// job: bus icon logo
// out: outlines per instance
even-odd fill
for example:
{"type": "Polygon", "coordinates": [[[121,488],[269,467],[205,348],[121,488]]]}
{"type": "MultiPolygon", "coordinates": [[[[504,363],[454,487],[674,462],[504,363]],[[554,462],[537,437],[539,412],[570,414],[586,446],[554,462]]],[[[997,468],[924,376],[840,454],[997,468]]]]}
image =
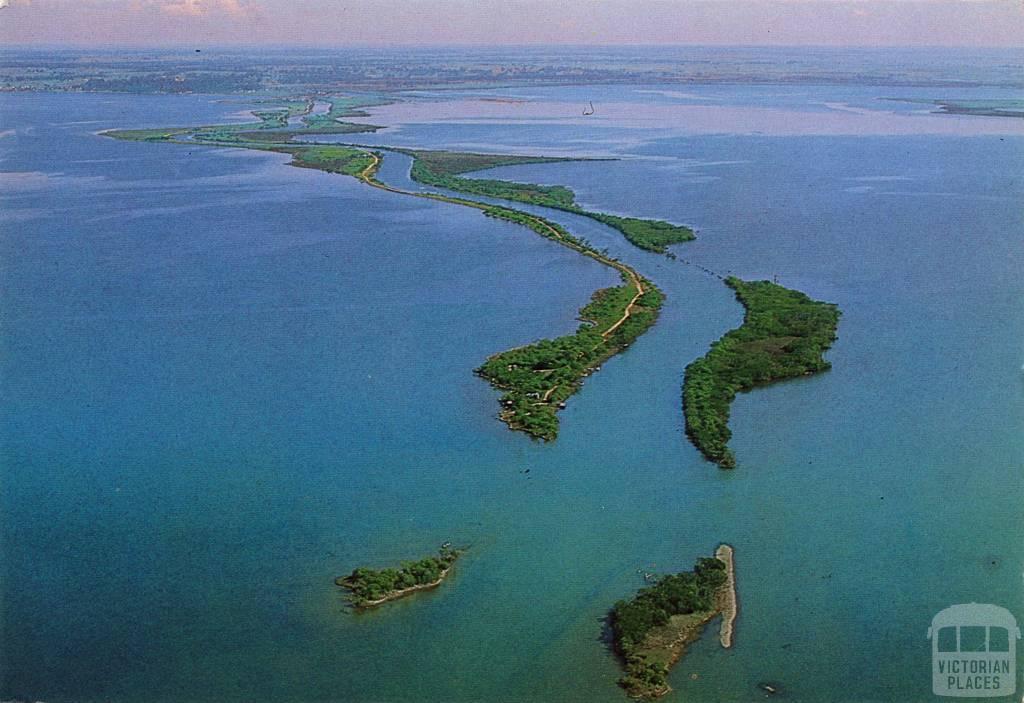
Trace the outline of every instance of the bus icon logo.
{"type": "Polygon", "coordinates": [[[996,605],[971,603],[950,606],[934,616],[927,635],[932,642],[933,693],[939,696],[980,698],[985,697],[1000,697],[1014,694],[1016,689],[1016,641],[1022,637],[1013,615],[1007,610],[996,605]]]}

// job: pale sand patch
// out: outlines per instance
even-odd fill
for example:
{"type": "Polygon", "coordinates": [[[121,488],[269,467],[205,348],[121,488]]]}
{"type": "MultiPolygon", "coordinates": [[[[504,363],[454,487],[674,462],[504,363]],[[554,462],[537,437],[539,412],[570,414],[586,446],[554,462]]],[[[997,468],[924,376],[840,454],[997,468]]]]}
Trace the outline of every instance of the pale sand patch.
{"type": "Polygon", "coordinates": [[[718,600],[718,609],[722,614],[722,620],[720,628],[720,643],[723,648],[731,648],[734,630],[734,625],[738,610],[738,604],[735,577],[734,550],[730,545],[722,544],[716,549],[715,556],[726,564],[727,580],[719,593],[718,600]]]}

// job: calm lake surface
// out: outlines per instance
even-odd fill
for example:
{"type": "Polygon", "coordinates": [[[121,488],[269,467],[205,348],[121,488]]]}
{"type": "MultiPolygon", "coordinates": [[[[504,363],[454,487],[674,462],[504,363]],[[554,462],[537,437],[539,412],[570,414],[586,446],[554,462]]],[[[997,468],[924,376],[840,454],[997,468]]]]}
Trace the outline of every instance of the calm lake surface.
{"type": "MultiPolygon", "coordinates": [[[[246,104],[208,96],[10,95],[0,96],[0,372],[3,378],[0,591],[0,698],[62,702],[367,701],[622,701],[616,663],[601,635],[606,609],[643,585],[636,570],[680,571],[724,541],[735,546],[741,609],[733,650],[706,636],[672,673],[673,700],[750,701],[767,680],[798,701],[931,701],[928,625],[938,610],[961,601],[999,604],[1024,620],[1024,479],[1024,120],[931,115],[926,106],[877,99],[1007,97],[1006,91],[833,86],[607,86],[504,90],[482,94],[529,103],[479,101],[480,94],[416,94],[409,103],[373,109],[369,121],[393,126],[361,140],[375,144],[621,157],[618,161],[507,167],[487,175],[571,186],[588,208],[692,224],[700,239],[675,248],[680,261],[644,254],[595,221],[549,215],[654,279],[669,296],[659,324],[590,379],[564,412],[558,442],[539,445],[496,421],[497,393],[471,372],[492,352],[569,331],[591,292],[616,280],[610,271],[519,228],[459,207],[388,194],[339,176],[289,167],[281,155],[108,140],[94,134],[106,128],[198,124],[235,119],[246,104]],[[705,462],[684,437],[679,391],[684,367],[743,317],[729,289],[683,260],[746,278],[770,278],[841,306],[843,315],[829,373],[756,391],[737,400],[732,423],[739,469],[726,473],[705,462]],[[383,566],[430,553],[446,540],[472,547],[443,588],[361,615],[348,612],[332,578],[359,565],[383,566]],[[592,99],[599,119],[583,121],[577,111],[592,99]]],[[[383,180],[407,185],[407,159],[386,157],[383,180]]]]}

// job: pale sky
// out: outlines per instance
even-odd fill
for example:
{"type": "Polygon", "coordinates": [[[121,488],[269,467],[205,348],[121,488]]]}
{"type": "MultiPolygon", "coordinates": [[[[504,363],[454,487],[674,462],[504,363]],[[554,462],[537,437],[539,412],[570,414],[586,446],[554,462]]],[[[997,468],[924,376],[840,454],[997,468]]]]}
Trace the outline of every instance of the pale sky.
{"type": "Polygon", "coordinates": [[[877,46],[1024,46],[1024,0],[11,0],[10,6],[0,10],[0,43],[7,44],[257,44],[344,46],[350,45],[451,44],[506,45],[535,44],[703,44],[877,46]]]}

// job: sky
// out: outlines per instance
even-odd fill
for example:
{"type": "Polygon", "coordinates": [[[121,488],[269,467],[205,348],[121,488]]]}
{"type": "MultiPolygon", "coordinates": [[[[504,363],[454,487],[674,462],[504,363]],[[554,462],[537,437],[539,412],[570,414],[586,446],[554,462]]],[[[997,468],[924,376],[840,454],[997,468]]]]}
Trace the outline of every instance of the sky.
{"type": "Polygon", "coordinates": [[[10,6],[0,9],[0,44],[148,45],[215,44],[341,46],[361,45],[694,44],[877,46],[1024,46],[1024,0],[10,0],[10,6]]]}

